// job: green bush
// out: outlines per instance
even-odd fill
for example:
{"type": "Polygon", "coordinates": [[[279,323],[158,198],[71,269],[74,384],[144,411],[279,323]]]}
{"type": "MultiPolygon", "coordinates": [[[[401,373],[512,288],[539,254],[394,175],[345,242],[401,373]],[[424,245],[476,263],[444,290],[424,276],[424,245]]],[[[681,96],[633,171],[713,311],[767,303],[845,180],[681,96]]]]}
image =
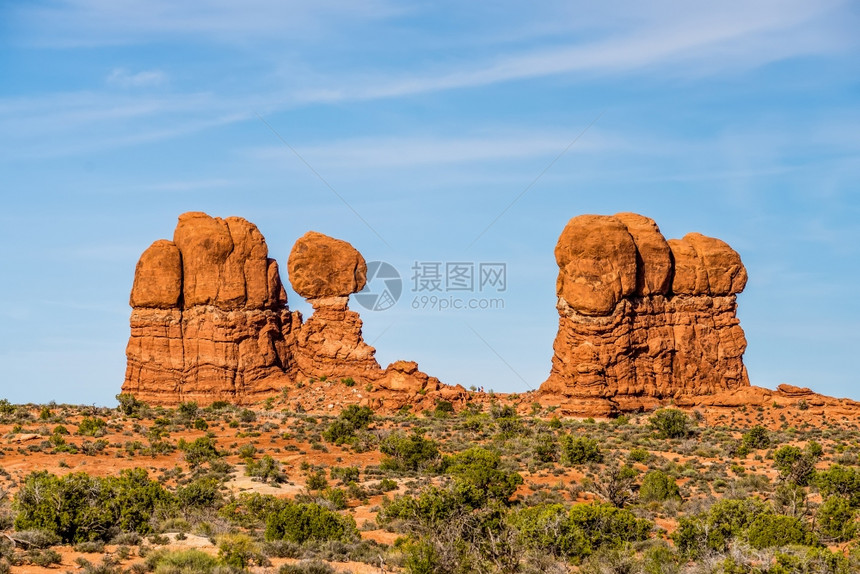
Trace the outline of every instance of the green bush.
{"type": "Polygon", "coordinates": [[[442,469],[449,474],[454,477],[454,490],[465,504],[474,508],[482,507],[492,500],[506,504],[518,486],[523,483],[522,476],[516,472],[501,469],[501,456],[496,452],[480,447],[473,447],[455,455],[444,457],[442,464],[442,469]]]}
{"type": "Polygon", "coordinates": [[[157,574],[189,573],[198,574],[208,574],[213,572],[218,565],[218,559],[200,550],[194,549],[168,551],[164,550],[157,550],[147,555],[145,561],[146,567],[157,574]]]}
{"type": "Polygon", "coordinates": [[[435,547],[430,543],[426,541],[419,541],[419,542],[407,545],[404,552],[405,556],[404,565],[405,571],[409,574],[437,574],[440,570],[439,559],[435,547]]]}
{"type": "Polygon", "coordinates": [[[323,562],[315,559],[313,560],[304,560],[295,564],[285,564],[278,570],[278,574],[336,574],[334,568],[323,562]]]}
{"type": "Polygon", "coordinates": [[[386,457],[380,462],[380,467],[387,470],[404,471],[415,471],[423,469],[431,465],[439,459],[438,445],[433,441],[425,438],[420,434],[415,432],[408,437],[398,432],[393,432],[380,442],[379,449],[386,457]]]}
{"type": "Polygon", "coordinates": [[[178,487],[176,490],[175,496],[178,506],[183,509],[195,509],[220,508],[223,498],[220,490],[220,481],[216,478],[210,476],[206,476],[194,480],[185,485],[178,487]]]}
{"type": "Polygon", "coordinates": [[[115,396],[118,403],[118,410],[123,414],[130,416],[137,416],[146,405],[142,402],[138,400],[131,394],[126,393],[122,393],[115,396]]]}
{"type": "Polygon", "coordinates": [[[769,448],[771,442],[769,432],[764,426],[756,425],[743,434],[742,439],[742,445],[752,450],[769,448]]]}
{"type": "Polygon", "coordinates": [[[351,441],[355,436],[357,431],[368,427],[373,419],[373,412],[369,407],[365,406],[350,405],[342,410],[338,418],[330,424],[328,428],[323,432],[323,437],[329,442],[339,445],[351,441]]]}
{"type": "Polygon", "coordinates": [[[286,478],[281,470],[281,464],[277,461],[267,454],[262,457],[259,461],[255,461],[251,460],[246,463],[246,474],[252,477],[259,478],[263,483],[270,482],[276,483],[281,482],[286,478]]]}
{"type": "Polygon", "coordinates": [[[639,492],[639,497],[643,502],[658,501],[664,501],[670,499],[680,499],[679,489],[674,479],[659,470],[649,471],[644,477],[639,492]]]}
{"type": "Polygon", "coordinates": [[[319,541],[334,540],[348,541],[359,535],[354,521],[350,516],[344,516],[323,507],[315,503],[300,503],[286,502],[281,508],[269,514],[266,521],[265,536],[266,540],[286,540],[302,544],[310,539],[319,541]]]}
{"type": "Polygon", "coordinates": [[[216,447],[215,441],[211,438],[206,436],[196,438],[192,443],[187,443],[180,439],[179,447],[184,451],[184,458],[193,469],[205,462],[214,460],[222,456],[216,447]]]}
{"type": "Polygon", "coordinates": [[[727,550],[731,541],[744,536],[753,522],[762,515],[774,513],[764,502],[754,498],[741,499],[743,500],[729,499],[721,500],[713,504],[709,511],[692,516],[681,516],[678,526],[672,537],[678,550],[687,557],[695,558],[710,550],[723,552],[727,550]]]}
{"type": "Polygon", "coordinates": [[[582,560],[601,548],[617,548],[627,543],[645,540],[654,525],[650,521],[637,518],[628,510],[620,509],[608,504],[576,504],[569,508],[559,504],[542,504],[513,512],[509,517],[509,521],[517,533],[519,540],[525,547],[541,552],[548,552],[555,556],[582,560]]]}
{"type": "Polygon", "coordinates": [[[811,441],[804,450],[792,445],[786,445],[776,450],[773,455],[775,465],[782,479],[803,486],[809,485],[815,475],[815,465],[821,454],[819,445],[811,441]]]}
{"type": "Polygon", "coordinates": [[[758,549],[777,547],[799,544],[804,545],[814,544],[815,540],[804,524],[799,518],[782,515],[765,513],[761,515],[750,524],[747,534],[748,541],[751,546],[758,549]]]}
{"type": "Polygon", "coordinates": [[[435,486],[429,486],[421,491],[418,496],[401,496],[383,502],[383,506],[376,519],[379,524],[384,526],[396,521],[407,521],[427,531],[443,528],[447,522],[456,514],[461,514],[471,510],[463,507],[461,498],[453,491],[435,486]]]}
{"type": "Polygon", "coordinates": [[[628,460],[631,462],[635,462],[644,463],[651,458],[651,453],[647,449],[641,448],[635,448],[631,449],[628,455],[628,460]]]}
{"type": "Polygon", "coordinates": [[[600,462],[603,457],[599,444],[597,440],[584,437],[575,437],[572,435],[564,435],[561,439],[561,447],[562,457],[566,464],[572,465],[583,464],[591,462],[600,462]]]}
{"type": "Polygon", "coordinates": [[[50,548],[48,549],[32,549],[28,551],[27,558],[32,564],[43,568],[47,568],[53,565],[61,564],[62,560],[61,554],[55,550],[50,548]]]}
{"type": "Polygon", "coordinates": [[[174,498],[156,481],[150,480],[144,469],[123,470],[119,477],[97,478],[82,472],[69,474],[61,477],[42,471],[31,473],[15,497],[14,504],[17,511],[15,526],[18,530],[38,529],[57,534],[65,543],[74,543],[91,540],[107,540],[119,531],[151,532],[150,518],[157,509],[169,506],[174,498]]]}
{"type": "Polygon", "coordinates": [[[824,498],[834,495],[840,496],[849,501],[850,505],[855,508],[860,507],[860,471],[852,467],[845,467],[837,464],[832,466],[828,470],[818,472],[815,479],[815,483],[824,498]]]}
{"type": "Polygon", "coordinates": [[[548,463],[556,461],[558,457],[558,444],[553,434],[549,433],[541,433],[536,436],[533,445],[533,452],[536,460],[543,463],[548,463]]]}
{"type": "Polygon", "coordinates": [[[249,535],[242,533],[225,534],[219,538],[218,543],[219,552],[218,557],[225,564],[232,567],[242,569],[254,563],[262,566],[266,561],[255,541],[249,535]]]}
{"type": "Polygon", "coordinates": [[[95,437],[102,436],[107,432],[105,430],[107,426],[106,420],[96,417],[84,417],[79,424],[77,434],[85,436],[91,436],[95,437]]]}
{"type": "Polygon", "coordinates": [[[682,438],[688,435],[690,431],[691,423],[689,417],[683,412],[677,409],[668,408],[657,410],[649,421],[650,425],[658,434],[661,438],[682,438]]]}
{"type": "Polygon", "coordinates": [[[847,499],[837,496],[829,496],[818,510],[816,517],[817,528],[822,537],[830,541],[841,542],[852,539],[857,532],[857,525],[855,520],[856,512],[851,506],[847,499]]]}

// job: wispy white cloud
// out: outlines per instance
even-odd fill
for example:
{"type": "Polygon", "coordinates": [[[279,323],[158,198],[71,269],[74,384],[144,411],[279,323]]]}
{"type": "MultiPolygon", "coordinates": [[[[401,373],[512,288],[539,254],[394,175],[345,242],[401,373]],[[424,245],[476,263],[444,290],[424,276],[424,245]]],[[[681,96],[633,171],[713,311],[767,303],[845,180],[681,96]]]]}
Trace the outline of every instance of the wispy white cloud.
{"type": "Polygon", "coordinates": [[[133,88],[150,87],[162,85],[166,80],[166,76],[162,70],[147,70],[133,73],[123,68],[114,68],[106,79],[106,83],[110,86],[114,86],[124,88],[133,88]]]}

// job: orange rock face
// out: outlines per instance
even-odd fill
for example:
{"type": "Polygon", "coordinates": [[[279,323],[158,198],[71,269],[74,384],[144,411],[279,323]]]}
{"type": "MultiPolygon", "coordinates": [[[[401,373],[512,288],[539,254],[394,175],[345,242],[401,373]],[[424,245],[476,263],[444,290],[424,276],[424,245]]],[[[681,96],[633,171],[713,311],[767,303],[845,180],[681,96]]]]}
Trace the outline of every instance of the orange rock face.
{"type": "Polygon", "coordinates": [[[344,241],[332,238],[317,232],[311,231],[300,238],[293,247],[288,260],[290,282],[296,292],[303,297],[310,300],[333,297],[345,297],[360,290],[365,286],[367,268],[364,258],[353,246],[344,241]]]}
{"type": "Polygon", "coordinates": [[[560,271],[557,286],[560,319],[550,376],[540,389],[542,395],[569,403],[568,410],[602,417],[616,412],[657,406],[661,399],[708,395],[750,386],[742,358],[747,344],[736,314],[736,294],[743,290],[748,276],[738,254],[720,240],[693,233],[680,240],[665,240],[654,221],[640,215],[626,213],[615,216],[580,216],[571,220],[563,231],[555,251],[560,271]]]}
{"type": "Polygon", "coordinates": [[[127,369],[123,390],[153,404],[170,404],[193,399],[205,404],[218,400],[238,401],[243,397],[258,397],[274,391],[263,380],[282,371],[291,363],[293,332],[301,318],[286,309],[286,295],[280,280],[276,261],[268,258],[266,242],[255,226],[241,218],[214,218],[202,213],[190,213],[180,216],[173,241],[159,240],[144,252],[137,266],[130,301],[132,306],[131,335],[127,348],[127,369]]]}
{"type": "Polygon", "coordinates": [[[304,323],[299,312],[290,312],[276,262],[268,257],[267,244],[256,226],[236,216],[222,219],[195,212],[180,215],[173,241],[158,240],[143,253],[136,268],[131,297],[131,335],[127,348],[127,368],[123,391],[151,404],[171,405],[192,400],[205,405],[220,399],[245,405],[278,393],[286,385],[321,378],[351,378],[362,385],[376,380],[399,381],[403,388],[390,389],[405,404],[414,393],[439,383],[416,369],[404,370],[399,363],[384,371],[375,359],[375,350],[363,341],[360,315],[348,309],[348,295],[363,288],[367,269],[363,256],[348,243],[311,231],[297,241],[289,257],[290,283],[315,307],[312,316],[304,323]]]}

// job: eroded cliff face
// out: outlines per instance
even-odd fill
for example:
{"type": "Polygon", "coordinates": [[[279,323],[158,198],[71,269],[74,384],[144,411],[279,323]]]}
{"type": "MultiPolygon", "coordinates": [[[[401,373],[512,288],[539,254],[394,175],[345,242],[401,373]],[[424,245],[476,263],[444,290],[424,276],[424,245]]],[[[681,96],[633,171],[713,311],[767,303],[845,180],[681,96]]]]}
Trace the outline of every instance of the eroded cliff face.
{"type": "Polygon", "coordinates": [[[559,323],[550,375],[539,391],[545,398],[568,404],[570,410],[596,416],[654,407],[667,398],[702,396],[750,386],[742,358],[747,344],[736,314],[736,295],[743,290],[748,276],[738,254],[724,242],[694,232],[679,240],[666,240],[653,220],[637,214],[624,213],[613,216],[583,215],[570,220],[560,237],[554,253],[560,269],[557,284],[559,323]]]}
{"type": "MultiPolygon", "coordinates": [[[[349,243],[310,231],[294,244],[288,263],[291,285],[313,305],[313,315],[305,322],[299,312],[290,312],[276,261],[269,258],[266,242],[256,226],[239,217],[215,218],[197,212],[180,215],[172,241],[157,240],[142,255],[137,265],[131,296],[131,334],[127,348],[127,369],[122,391],[153,405],[172,405],[192,400],[204,405],[223,400],[238,404],[250,404],[278,394],[287,386],[317,380],[351,378],[362,388],[371,382],[379,392],[361,397],[368,404],[397,408],[408,403],[419,393],[443,389],[438,380],[419,371],[415,363],[396,362],[383,370],[375,359],[375,349],[363,341],[360,315],[348,308],[348,296],[362,289],[367,279],[364,257],[349,243]]],[[[462,387],[447,387],[446,394],[464,402],[466,394],[462,387]]]]}

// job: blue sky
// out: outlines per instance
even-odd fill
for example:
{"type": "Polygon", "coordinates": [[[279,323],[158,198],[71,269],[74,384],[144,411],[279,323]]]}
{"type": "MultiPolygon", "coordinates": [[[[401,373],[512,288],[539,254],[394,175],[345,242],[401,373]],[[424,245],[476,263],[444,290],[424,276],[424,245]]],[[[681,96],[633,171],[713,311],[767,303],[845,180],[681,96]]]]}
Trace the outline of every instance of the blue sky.
{"type": "MultiPolygon", "coordinates": [[[[311,229],[350,241],[370,260],[390,261],[404,276],[405,292],[394,309],[362,312],[366,334],[383,366],[401,357],[447,382],[513,392],[536,388],[548,375],[556,324],[554,244],[568,219],[579,214],[636,211],[655,218],[668,238],[695,231],[723,238],[739,251],[751,275],[738,312],[749,341],[746,360],[753,384],[771,387],[785,382],[858,399],[860,220],[860,9],[849,1],[605,2],[351,2],[107,0],[10,1],[0,5],[0,373],[1,395],[15,401],[112,404],[124,376],[130,289],[136,258],[156,238],[171,238],[177,215],[190,210],[245,217],[258,225],[283,268],[294,240],[311,229]],[[466,311],[414,310],[410,269],[414,262],[504,262],[508,267],[503,309],[466,311]],[[270,129],[267,123],[307,162],[303,163],[270,129]]],[[[290,306],[309,313],[306,303],[289,291],[290,306]]]]}

